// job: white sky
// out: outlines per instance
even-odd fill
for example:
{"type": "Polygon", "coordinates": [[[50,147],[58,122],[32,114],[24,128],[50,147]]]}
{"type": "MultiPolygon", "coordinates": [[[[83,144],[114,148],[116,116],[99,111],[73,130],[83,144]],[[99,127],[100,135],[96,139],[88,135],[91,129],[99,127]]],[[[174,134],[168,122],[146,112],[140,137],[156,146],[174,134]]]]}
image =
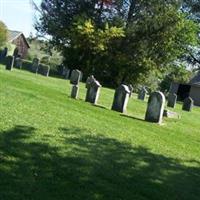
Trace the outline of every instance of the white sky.
{"type": "MultiPolygon", "coordinates": [[[[35,30],[33,26],[34,22],[34,18],[35,12],[32,6],[31,5],[30,0],[0,0],[0,20],[4,22],[8,28],[8,29],[12,30],[21,31],[26,35],[24,36],[29,36],[30,32],[35,33],[35,30]]],[[[41,0],[34,0],[34,1],[38,6],[41,2],[41,0]]]]}

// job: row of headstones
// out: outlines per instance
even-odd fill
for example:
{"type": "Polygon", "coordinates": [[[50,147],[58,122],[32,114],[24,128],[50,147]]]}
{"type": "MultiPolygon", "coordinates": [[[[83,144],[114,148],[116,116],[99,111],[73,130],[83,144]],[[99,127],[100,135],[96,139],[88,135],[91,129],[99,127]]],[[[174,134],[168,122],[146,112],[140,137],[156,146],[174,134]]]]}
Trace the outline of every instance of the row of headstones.
{"type": "MultiPolygon", "coordinates": [[[[38,73],[45,76],[49,76],[50,67],[47,65],[40,64],[40,60],[38,58],[34,58],[32,62],[31,69],[30,69],[32,72],[37,74],[38,73]]],[[[10,70],[10,72],[13,68],[14,67],[21,69],[22,68],[22,64],[23,62],[21,58],[19,57],[15,58],[15,56],[7,56],[6,59],[7,63],[6,61],[6,70],[10,70]]]]}
{"type": "MultiPolygon", "coordinates": [[[[194,102],[192,98],[190,97],[188,97],[184,99],[183,103],[182,110],[190,112],[190,110],[191,112],[194,105],[194,102]]],[[[175,108],[177,101],[177,95],[175,94],[170,93],[168,96],[168,101],[167,106],[173,108],[175,108]]]]}
{"type": "MultiPolygon", "coordinates": [[[[155,92],[151,93],[148,102],[145,118],[146,121],[158,123],[162,123],[163,116],[165,104],[165,97],[163,93],[158,91],[159,92],[155,92]]],[[[131,90],[130,86],[129,86],[122,84],[116,89],[114,96],[114,98],[112,106],[112,110],[114,110],[122,113],[126,112],[126,110],[129,98],[130,98],[131,90]]],[[[89,76],[86,81],[86,85],[87,91],[85,101],[90,103],[97,104],[100,92],[101,84],[95,79],[93,75],[89,76]]],[[[79,84],[81,76],[82,73],[78,70],[73,70],[71,75],[70,82],[72,85],[71,97],[77,99],[78,97],[79,88],[79,84]]],[[[139,92],[138,98],[142,99],[142,101],[145,97],[146,92],[144,88],[140,94],[139,92]]],[[[189,111],[188,106],[188,101],[191,98],[187,98],[189,99],[184,101],[183,109],[189,111]]],[[[169,99],[168,106],[172,105],[171,104],[173,99],[169,95],[169,99]]]]}

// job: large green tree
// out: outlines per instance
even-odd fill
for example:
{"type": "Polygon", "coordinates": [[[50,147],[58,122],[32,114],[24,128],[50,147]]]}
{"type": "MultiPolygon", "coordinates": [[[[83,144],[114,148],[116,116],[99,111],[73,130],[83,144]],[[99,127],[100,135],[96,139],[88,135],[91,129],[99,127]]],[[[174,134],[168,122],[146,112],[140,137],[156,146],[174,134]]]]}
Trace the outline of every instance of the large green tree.
{"type": "Polygon", "coordinates": [[[43,0],[39,10],[40,16],[35,28],[42,34],[47,34],[51,36],[51,42],[61,50],[65,58],[65,62],[69,67],[81,69],[86,75],[90,72],[95,74],[97,77],[110,85],[115,85],[121,82],[131,82],[135,84],[143,82],[153,70],[164,72],[169,64],[171,65],[175,60],[188,53],[188,46],[194,46],[197,42],[197,24],[190,18],[188,13],[182,11],[183,1],[165,0],[78,0],[74,1],[66,0],[43,0]],[[88,35],[80,34],[80,26],[82,26],[89,20],[94,28],[94,32],[88,35]],[[114,29],[116,33],[113,37],[109,37],[106,33],[114,29]]]}
{"type": "Polygon", "coordinates": [[[1,21],[0,22],[0,48],[4,47],[4,45],[7,40],[7,28],[5,24],[1,21]]]}

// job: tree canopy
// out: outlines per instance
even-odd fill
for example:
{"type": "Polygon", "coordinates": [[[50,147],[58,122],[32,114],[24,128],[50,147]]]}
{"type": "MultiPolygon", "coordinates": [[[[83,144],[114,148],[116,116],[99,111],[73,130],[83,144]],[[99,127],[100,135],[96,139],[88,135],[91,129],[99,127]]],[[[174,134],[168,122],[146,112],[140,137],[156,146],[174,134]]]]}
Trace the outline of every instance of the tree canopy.
{"type": "Polygon", "coordinates": [[[105,83],[112,86],[116,85],[122,82],[136,84],[143,83],[154,70],[164,74],[170,64],[171,67],[175,61],[188,54],[190,48],[198,44],[198,24],[190,12],[194,13],[194,6],[189,1],[169,0],[110,0],[78,0],[74,1],[64,0],[43,0],[39,9],[40,15],[38,22],[36,24],[36,28],[40,34],[47,34],[51,36],[51,43],[61,50],[63,54],[65,64],[71,68],[79,68],[87,75],[92,73],[98,78],[105,83]]]}
{"type": "Polygon", "coordinates": [[[0,48],[5,47],[3,46],[7,40],[7,28],[5,24],[1,21],[0,22],[0,48]]]}

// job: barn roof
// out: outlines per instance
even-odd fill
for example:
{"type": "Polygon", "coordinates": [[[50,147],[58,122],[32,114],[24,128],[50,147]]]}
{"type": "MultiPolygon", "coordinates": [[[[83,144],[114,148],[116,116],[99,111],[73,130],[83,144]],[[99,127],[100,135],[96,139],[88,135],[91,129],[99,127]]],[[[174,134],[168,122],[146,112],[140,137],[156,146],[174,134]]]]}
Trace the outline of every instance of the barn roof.
{"type": "Polygon", "coordinates": [[[190,81],[189,83],[191,84],[200,85],[200,72],[198,72],[190,81]]]}
{"type": "Polygon", "coordinates": [[[30,48],[30,47],[23,33],[18,31],[10,30],[8,30],[8,41],[11,42],[15,39],[21,35],[23,36],[21,37],[23,37],[26,44],[27,44],[28,48],[30,48]]]}

